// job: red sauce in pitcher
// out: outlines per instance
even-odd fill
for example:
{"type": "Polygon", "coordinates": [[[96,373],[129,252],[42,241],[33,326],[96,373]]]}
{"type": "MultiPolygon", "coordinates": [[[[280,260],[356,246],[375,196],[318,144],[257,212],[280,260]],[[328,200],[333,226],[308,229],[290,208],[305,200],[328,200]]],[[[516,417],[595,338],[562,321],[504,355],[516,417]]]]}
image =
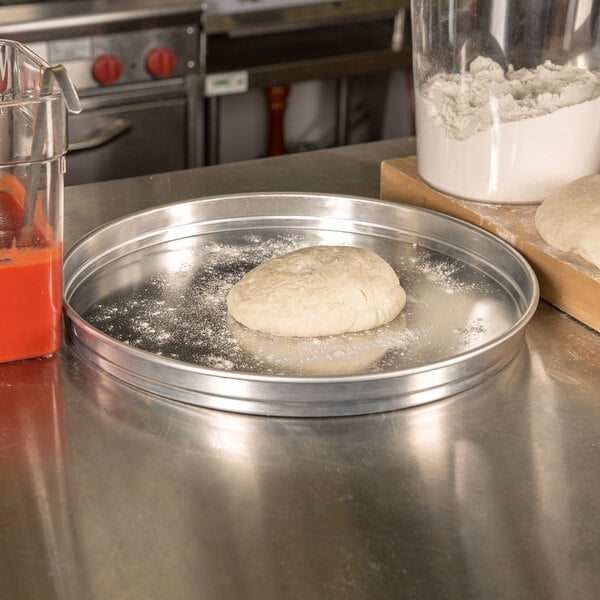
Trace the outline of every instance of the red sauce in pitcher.
{"type": "Polygon", "coordinates": [[[11,183],[11,190],[7,190],[7,184],[4,180],[0,188],[0,362],[4,362],[50,355],[59,348],[61,341],[62,283],[62,243],[52,243],[52,232],[47,223],[36,216],[34,227],[26,246],[19,247],[18,239],[21,232],[22,206],[22,192],[11,183]]]}

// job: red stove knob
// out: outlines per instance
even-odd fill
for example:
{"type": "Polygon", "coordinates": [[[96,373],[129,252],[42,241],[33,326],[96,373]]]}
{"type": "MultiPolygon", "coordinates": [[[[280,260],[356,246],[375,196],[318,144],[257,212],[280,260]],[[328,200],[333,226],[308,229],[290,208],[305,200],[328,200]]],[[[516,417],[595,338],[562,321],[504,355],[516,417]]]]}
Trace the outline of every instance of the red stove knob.
{"type": "Polygon", "coordinates": [[[149,52],[146,61],[146,68],[151,75],[156,78],[165,78],[171,76],[176,66],[176,55],[172,50],[166,47],[156,47],[149,52]]]}
{"type": "Polygon", "coordinates": [[[97,57],[93,65],[92,73],[97,82],[103,85],[108,85],[117,82],[121,75],[123,70],[123,66],[121,61],[117,56],[110,54],[105,54],[97,57]]]}

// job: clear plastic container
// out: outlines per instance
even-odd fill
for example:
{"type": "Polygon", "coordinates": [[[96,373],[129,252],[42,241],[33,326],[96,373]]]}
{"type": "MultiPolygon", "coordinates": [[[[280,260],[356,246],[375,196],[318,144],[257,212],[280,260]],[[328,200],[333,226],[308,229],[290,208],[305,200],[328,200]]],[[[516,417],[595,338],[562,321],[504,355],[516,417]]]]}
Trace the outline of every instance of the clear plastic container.
{"type": "Polygon", "coordinates": [[[600,172],[600,0],[556,0],[530,3],[519,0],[412,0],[412,26],[418,168],[420,176],[431,186],[452,196],[492,203],[533,203],[542,201],[549,192],[580,177],[600,172]]]}
{"type": "Polygon", "coordinates": [[[62,66],[51,67],[22,44],[0,39],[0,362],[51,355],[59,348],[61,340],[62,284],[63,194],[64,157],[67,149],[67,105],[74,113],[80,110],[77,95],[62,66]]]}

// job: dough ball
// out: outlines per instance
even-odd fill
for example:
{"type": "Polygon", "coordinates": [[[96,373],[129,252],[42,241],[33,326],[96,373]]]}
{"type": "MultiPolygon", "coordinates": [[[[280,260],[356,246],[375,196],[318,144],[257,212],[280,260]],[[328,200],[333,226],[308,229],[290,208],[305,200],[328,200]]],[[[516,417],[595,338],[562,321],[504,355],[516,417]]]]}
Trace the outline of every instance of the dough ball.
{"type": "Polygon", "coordinates": [[[542,202],[536,212],[535,219],[536,228],[543,239],[549,244],[562,251],[574,252],[600,269],[600,175],[593,175],[578,179],[560,188],[542,202]]]}
{"type": "Polygon", "coordinates": [[[343,246],[311,246],[267,261],[245,274],[231,289],[227,298],[228,310],[232,317],[249,328],[281,336],[318,337],[365,330],[380,326],[394,319],[405,305],[406,296],[394,271],[389,264],[372,251],[362,248],[343,246]]]}

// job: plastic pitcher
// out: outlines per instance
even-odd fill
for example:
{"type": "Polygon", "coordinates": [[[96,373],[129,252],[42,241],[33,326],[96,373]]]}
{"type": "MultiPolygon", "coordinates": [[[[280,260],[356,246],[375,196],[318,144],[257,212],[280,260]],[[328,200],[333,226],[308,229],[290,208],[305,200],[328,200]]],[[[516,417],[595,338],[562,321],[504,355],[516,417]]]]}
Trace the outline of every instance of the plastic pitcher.
{"type": "Polygon", "coordinates": [[[81,109],[77,94],[63,67],[49,65],[23,45],[14,41],[0,40],[0,362],[4,362],[51,355],[60,347],[61,339],[62,292],[63,182],[67,144],[67,111],[78,113],[81,109]]]}

